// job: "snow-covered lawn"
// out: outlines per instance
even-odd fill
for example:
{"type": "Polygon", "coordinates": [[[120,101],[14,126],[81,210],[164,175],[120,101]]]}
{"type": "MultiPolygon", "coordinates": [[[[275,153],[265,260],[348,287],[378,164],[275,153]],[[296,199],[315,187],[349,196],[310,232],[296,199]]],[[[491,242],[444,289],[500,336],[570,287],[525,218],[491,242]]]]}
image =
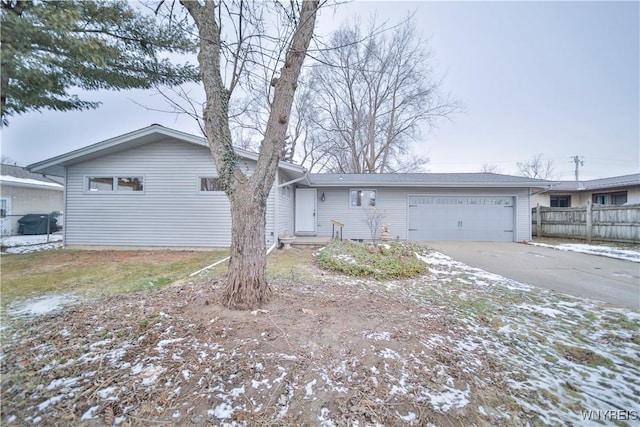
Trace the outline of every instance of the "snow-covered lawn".
{"type": "Polygon", "coordinates": [[[213,303],[222,290],[221,283],[207,280],[84,303],[66,294],[55,301],[39,300],[12,305],[2,333],[2,425],[53,424],[191,424],[233,426],[254,425],[545,425],[599,425],[617,419],[619,425],[637,425],[640,390],[640,312],[538,289],[459,263],[438,252],[426,251],[419,255],[429,270],[416,279],[379,282],[320,272],[310,265],[291,266],[310,269],[315,279],[271,281],[277,296],[261,310],[242,312],[226,310],[213,303]]]}
{"type": "MultiPolygon", "coordinates": [[[[533,288],[481,270],[469,267],[437,252],[433,252],[423,258],[430,268],[432,288],[423,296],[434,302],[434,294],[439,294],[441,303],[452,302],[449,306],[465,326],[466,333],[480,346],[497,357],[504,372],[505,383],[516,404],[527,413],[536,414],[537,422],[547,425],[592,425],[583,418],[584,410],[620,411],[620,417],[630,416],[635,421],[640,420],[640,315],[638,311],[610,306],[596,302],[533,288]]],[[[601,421],[612,421],[601,417],[601,421]]]]}
{"type": "Polygon", "coordinates": [[[640,246],[636,249],[622,249],[614,246],[596,245],[573,243],[555,244],[554,245],[536,242],[530,242],[529,244],[535,246],[551,248],[564,251],[576,252],[602,256],[619,259],[640,263],[640,246]]]}
{"type": "Polygon", "coordinates": [[[62,248],[62,242],[63,238],[62,234],[50,234],[47,239],[47,235],[30,235],[8,236],[0,238],[0,245],[6,248],[5,253],[16,254],[29,253],[39,251],[43,251],[62,248]]]}

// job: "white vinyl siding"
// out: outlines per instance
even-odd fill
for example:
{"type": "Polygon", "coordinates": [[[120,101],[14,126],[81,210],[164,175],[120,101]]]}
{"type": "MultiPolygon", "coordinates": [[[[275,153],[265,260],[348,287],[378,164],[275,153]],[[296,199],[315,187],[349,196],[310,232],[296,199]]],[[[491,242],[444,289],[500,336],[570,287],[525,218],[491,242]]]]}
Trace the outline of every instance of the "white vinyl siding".
{"type": "Polygon", "coordinates": [[[274,188],[273,185],[267,200],[266,223],[266,231],[265,242],[267,249],[273,245],[277,240],[276,232],[275,227],[275,201],[277,196],[277,192],[274,188]]]}
{"type": "MultiPolygon", "coordinates": [[[[350,191],[355,188],[320,188],[316,191],[320,195],[325,194],[325,201],[319,199],[317,203],[317,226],[316,230],[318,236],[331,236],[332,230],[331,220],[335,220],[344,224],[343,233],[343,239],[370,239],[370,232],[363,220],[367,206],[361,207],[350,207],[350,191]]],[[[376,189],[376,208],[386,216],[382,219],[382,224],[391,224],[390,234],[393,238],[406,239],[406,191],[401,189],[381,187],[376,189]]]]}
{"type": "MultiPolygon", "coordinates": [[[[199,177],[217,176],[216,170],[210,155],[208,148],[168,139],[84,162],[67,168],[67,209],[65,221],[65,236],[67,245],[158,247],[226,247],[230,246],[231,226],[229,202],[224,192],[199,192],[199,177]],[[116,191],[104,197],[84,192],[86,176],[144,177],[144,192],[133,197],[129,192],[121,194],[116,191]]],[[[267,203],[272,220],[267,222],[266,241],[273,241],[273,191],[267,203]]],[[[244,159],[242,164],[246,171],[252,171],[254,163],[244,159]]]]}
{"type": "Polygon", "coordinates": [[[278,192],[279,207],[278,214],[278,236],[283,234],[287,231],[292,235],[294,232],[294,204],[293,189],[291,185],[286,187],[288,190],[278,192]]]}
{"type": "MultiPolygon", "coordinates": [[[[514,198],[515,208],[515,218],[514,241],[531,240],[531,234],[529,195],[529,188],[407,188],[377,187],[376,192],[376,208],[385,215],[381,224],[390,224],[390,234],[392,239],[406,240],[408,236],[408,195],[449,196],[508,196],[514,198]]],[[[370,239],[370,231],[363,221],[364,209],[350,207],[350,188],[327,188],[318,187],[318,194],[325,193],[325,201],[318,201],[317,214],[317,234],[323,236],[331,236],[331,220],[333,219],[345,224],[343,231],[345,239],[370,239]]]]}

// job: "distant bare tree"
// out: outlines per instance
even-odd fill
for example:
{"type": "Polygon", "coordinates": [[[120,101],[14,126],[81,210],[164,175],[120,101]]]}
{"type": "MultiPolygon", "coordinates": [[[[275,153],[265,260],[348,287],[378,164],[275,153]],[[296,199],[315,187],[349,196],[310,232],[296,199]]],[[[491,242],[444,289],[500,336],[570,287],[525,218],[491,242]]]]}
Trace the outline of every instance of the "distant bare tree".
{"type": "Polygon", "coordinates": [[[3,154],[2,153],[0,162],[3,164],[10,164],[14,165],[18,163],[11,158],[10,157],[3,154]]]}
{"type": "Polygon", "coordinates": [[[502,173],[502,169],[496,165],[492,164],[484,163],[481,167],[480,172],[485,173],[489,173],[500,174],[502,173]]]}
{"type": "Polygon", "coordinates": [[[461,109],[460,105],[440,92],[441,82],[430,67],[432,55],[428,48],[428,43],[417,35],[412,17],[391,30],[383,31],[373,22],[365,35],[358,20],[345,25],[333,35],[328,47],[320,52],[308,78],[307,93],[300,92],[297,100],[300,115],[293,119],[289,131],[290,143],[295,145],[297,160],[310,169],[344,173],[376,173],[420,170],[429,159],[411,153],[411,145],[419,140],[423,127],[430,129],[438,119],[447,117],[461,109]]]}
{"type": "Polygon", "coordinates": [[[552,178],[554,171],[554,166],[552,160],[543,160],[543,154],[538,154],[528,161],[524,162],[517,162],[517,168],[520,175],[536,179],[545,179],[552,178]]]}

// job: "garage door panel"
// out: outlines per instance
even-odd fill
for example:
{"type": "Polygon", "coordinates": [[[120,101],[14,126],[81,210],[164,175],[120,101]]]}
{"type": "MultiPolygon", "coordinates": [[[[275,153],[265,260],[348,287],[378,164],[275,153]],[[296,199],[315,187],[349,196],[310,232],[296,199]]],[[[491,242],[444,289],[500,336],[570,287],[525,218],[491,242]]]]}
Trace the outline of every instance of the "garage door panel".
{"type": "Polygon", "coordinates": [[[500,197],[480,196],[409,196],[408,201],[409,232],[408,236],[410,240],[449,240],[472,241],[513,241],[514,235],[514,198],[509,196],[500,197]]]}

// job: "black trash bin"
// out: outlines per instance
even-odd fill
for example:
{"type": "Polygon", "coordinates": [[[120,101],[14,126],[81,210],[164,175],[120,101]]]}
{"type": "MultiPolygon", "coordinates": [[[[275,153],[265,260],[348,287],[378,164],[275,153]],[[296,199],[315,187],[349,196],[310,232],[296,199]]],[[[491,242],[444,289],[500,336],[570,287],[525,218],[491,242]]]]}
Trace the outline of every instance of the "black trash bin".
{"type": "Polygon", "coordinates": [[[57,219],[47,214],[27,214],[18,220],[19,226],[18,233],[24,235],[36,235],[47,234],[48,229],[50,233],[56,232],[57,219]],[[49,218],[49,229],[47,226],[47,221],[49,218]]]}

